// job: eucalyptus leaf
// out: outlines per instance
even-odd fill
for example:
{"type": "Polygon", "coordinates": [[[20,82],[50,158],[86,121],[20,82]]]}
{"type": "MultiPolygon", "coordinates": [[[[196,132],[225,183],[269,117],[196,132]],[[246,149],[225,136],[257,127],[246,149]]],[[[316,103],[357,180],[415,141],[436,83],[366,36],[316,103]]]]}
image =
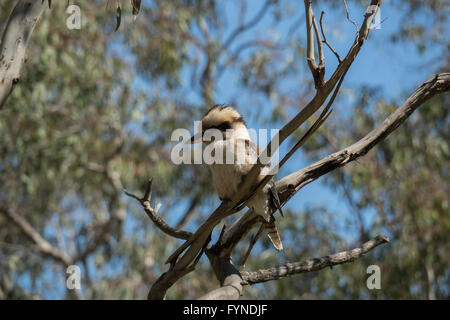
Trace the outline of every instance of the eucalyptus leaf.
{"type": "Polygon", "coordinates": [[[115,30],[116,32],[119,28],[121,23],[121,17],[122,13],[120,4],[118,1],[118,4],[116,12],[116,25],[115,30]]]}

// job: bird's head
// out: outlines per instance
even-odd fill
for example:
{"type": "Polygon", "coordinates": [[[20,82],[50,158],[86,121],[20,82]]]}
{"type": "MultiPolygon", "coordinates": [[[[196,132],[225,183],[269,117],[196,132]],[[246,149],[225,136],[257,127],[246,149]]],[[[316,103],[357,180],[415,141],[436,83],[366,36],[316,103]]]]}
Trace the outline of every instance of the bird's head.
{"type": "Polygon", "coordinates": [[[231,106],[216,105],[204,114],[200,122],[199,128],[199,132],[191,138],[191,143],[203,142],[207,143],[212,141],[207,137],[209,129],[209,136],[214,136],[213,139],[218,138],[225,139],[237,137],[248,139],[248,131],[245,122],[240,114],[231,106]]]}

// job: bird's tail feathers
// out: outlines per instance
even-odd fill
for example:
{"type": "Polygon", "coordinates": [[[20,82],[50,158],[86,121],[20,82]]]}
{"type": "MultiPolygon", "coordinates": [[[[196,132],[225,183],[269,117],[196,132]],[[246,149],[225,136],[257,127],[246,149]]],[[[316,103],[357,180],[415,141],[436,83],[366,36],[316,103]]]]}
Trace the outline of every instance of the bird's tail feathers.
{"type": "Polygon", "coordinates": [[[274,218],[271,222],[264,222],[264,227],[266,230],[268,236],[274,246],[277,250],[283,250],[283,247],[280,236],[276,227],[274,218]]]}

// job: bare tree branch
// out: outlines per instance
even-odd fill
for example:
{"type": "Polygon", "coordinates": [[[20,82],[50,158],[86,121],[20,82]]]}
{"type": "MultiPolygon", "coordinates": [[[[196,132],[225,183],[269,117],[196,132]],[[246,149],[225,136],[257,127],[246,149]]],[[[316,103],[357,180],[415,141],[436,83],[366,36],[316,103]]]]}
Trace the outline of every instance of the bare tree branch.
{"type": "MultiPolygon", "coordinates": [[[[276,144],[272,143],[276,139],[278,139],[280,145],[285,140],[315,112],[320,108],[334,88],[341,77],[347,72],[360,50],[363,44],[367,38],[370,30],[370,25],[378,10],[374,10],[370,13],[367,13],[362,26],[352,46],[347,55],[335,71],[332,76],[316,94],[310,102],[291,120],[285,125],[268,145],[263,153],[270,157],[277,148],[276,144]],[[276,146],[276,148],[272,150],[272,146],[276,146]]],[[[372,0],[371,5],[377,8],[380,6],[383,0],[372,0]]],[[[254,168],[248,176],[252,177],[257,174],[258,170],[254,168]]]]}
{"type": "Polygon", "coordinates": [[[169,226],[158,214],[158,211],[161,205],[158,205],[153,209],[150,204],[152,187],[152,179],[150,179],[148,183],[146,191],[143,197],[141,198],[124,190],[126,195],[135,199],[138,200],[144,209],[147,215],[158,228],[165,233],[173,237],[181,239],[188,239],[193,235],[190,232],[182,230],[178,230],[169,226]]]}
{"type": "Polygon", "coordinates": [[[317,40],[319,59],[319,63],[318,68],[319,66],[319,71],[321,71],[322,75],[322,79],[320,79],[324,82],[324,77],[325,60],[323,50],[322,40],[320,35],[315,17],[313,15],[313,24],[316,37],[316,42],[317,40]]]}
{"type": "Polygon", "coordinates": [[[378,7],[379,8],[384,0],[371,0],[370,7],[375,9],[368,12],[366,12],[364,20],[361,27],[357,33],[353,44],[350,50],[347,54],[343,61],[339,65],[331,77],[326,83],[323,89],[326,93],[329,89],[329,87],[334,87],[337,82],[340,78],[348,69],[351,65],[358,54],[361,48],[368,36],[370,31],[370,26],[372,22],[378,11],[378,7]]]}
{"type": "Polygon", "coordinates": [[[306,53],[308,65],[312,73],[314,73],[314,72],[317,67],[315,60],[314,45],[314,39],[312,34],[313,32],[313,17],[314,17],[311,5],[311,1],[309,0],[304,0],[305,9],[306,23],[307,45],[307,49],[306,53]]]}
{"type": "Polygon", "coordinates": [[[389,239],[385,235],[380,235],[366,242],[360,247],[326,256],[319,258],[310,259],[302,262],[288,263],[288,264],[267,269],[262,269],[250,272],[244,271],[240,272],[234,266],[229,255],[221,256],[219,247],[214,247],[207,251],[208,258],[209,258],[217,277],[221,284],[221,288],[213,290],[198,299],[201,300],[227,300],[238,299],[242,294],[242,286],[274,280],[277,280],[291,275],[316,271],[329,267],[354,261],[381,244],[388,243],[389,239]]]}
{"type": "Polygon", "coordinates": [[[10,16],[1,40],[0,49],[0,110],[19,81],[22,67],[26,59],[26,51],[29,40],[36,25],[46,6],[44,1],[20,0],[14,8],[10,16]]]}
{"type": "Polygon", "coordinates": [[[342,76],[331,97],[327,105],[314,123],[307,131],[299,140],[289,151],[283,158],[279,163],[278,168],[281,168],[292,155],[311,137],[313,133],[317,131],[327,118],[328,118],[332,111],[330,109],[338,93],[342,83],[344,79],[344,76],[342,76]]]}
{"type": "Polygon", "coordinates": [[[366,242],[359,248],[354,248],[354,249],[337,253],[319,258],[315,258],[300,262],[290,263],[280,266],[267,269],[263,269],[251,272],[242,271],[241,273],[243,280],[242,285],[246,285],[264,282],[278,279],[297,274],[316,271],[329,267],[354,261],[371,250],[380,245],[389,242],[389,240],[385,235],[380,235],[375,238],[366,242]]]}
{"type": "Polygon", "coordinates": [[[323,52],[322,43],[320,39],[320,35],[317,29],[317,25],[311,5],[311,0],[304,0],[306,20],[307,47],[307,63],[313,77],[316,90],[317,89],[322,88],[325,82],[324,77],[324,59],[323,52]],[[318,66],[315,60],[314,41],[313,32],[315,32],[317,41],[320,59],[320,65],[318,66]]]}
{"type": "Polygon", "coordinates": [[[317,24],[311,5],[311,0],[304,0],[305,8],[306,21],[307,41],[307,62],[314,80],[315,88],[319,89],[324,86],[325,82],[325,61],[323,51],[323,47],[321,38],[320,34],[318,30],[317,24]],[[316,36],[316,40],[318,48],[319,60],[319,65],[317,65],[315,59],[314,46],[313,29],[316,36]]]}
{"type": "Polygon", "coordinates": [[[352,23],[355,27],[355,28],[358,33],[358,26],[356,22],[351,19],[349,14],[349,10],[346,0],[343,0],[345,6],[346,16],[348,21],[352,23]]]}
{"type": "Polygon", "coordinates": [[[247,210],[244,214],[239,217],[225,232],[220,242],[219,241],[213,246],[217,246],[223,253],[227,254],[231,254],[235,247],[241,240],[251,229],[256,223],[260,221],[257,215],[251,210],[247,210]]]}
{"type": "Polygon", "coordinates": [[[240,264],[240,266],[244,266],[254,246],[262,233],[264,228],[264,224],[262,222],[257,232],[253,236],[250,242],[250,244],[245,254],[242,258],[240,264]]]}
{"type": "Polygon", "coordinates": [[[328,47],[333,53],[337,58],[339,63],[343,62],[339,55],[335,50],[329,43],[326,38],[325,32],[324,31],[322,22],[325,11],[323,11],[321,12],[320,23],[320,27],[323,38],[324,38],[323,43],[325,43],[328,47]]]}
{"type": "Polygon", "coordinates": [[[222,287],[211,291],[198,299],[199,300],[237,300],[242,294],[242,284],[243,280],[239,272],[232,262],[230,256],[220,256],[212,254],[208,254],[207,250],[207,254],[213,268],[216,273],[216,277],[220,280],[221,286],[222,287]]]}

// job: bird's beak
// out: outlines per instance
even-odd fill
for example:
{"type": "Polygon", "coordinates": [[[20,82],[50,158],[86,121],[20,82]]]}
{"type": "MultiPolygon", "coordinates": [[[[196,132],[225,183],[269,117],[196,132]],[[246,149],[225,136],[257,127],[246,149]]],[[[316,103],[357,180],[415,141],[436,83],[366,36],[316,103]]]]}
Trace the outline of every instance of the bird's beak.
{"type": "Polygon", "coordinates": [[[195,144],[201,142],[202,142],[202,132],[198,132],[198,133],[191,137],[190,142],[191,144],[195,144]]]}

